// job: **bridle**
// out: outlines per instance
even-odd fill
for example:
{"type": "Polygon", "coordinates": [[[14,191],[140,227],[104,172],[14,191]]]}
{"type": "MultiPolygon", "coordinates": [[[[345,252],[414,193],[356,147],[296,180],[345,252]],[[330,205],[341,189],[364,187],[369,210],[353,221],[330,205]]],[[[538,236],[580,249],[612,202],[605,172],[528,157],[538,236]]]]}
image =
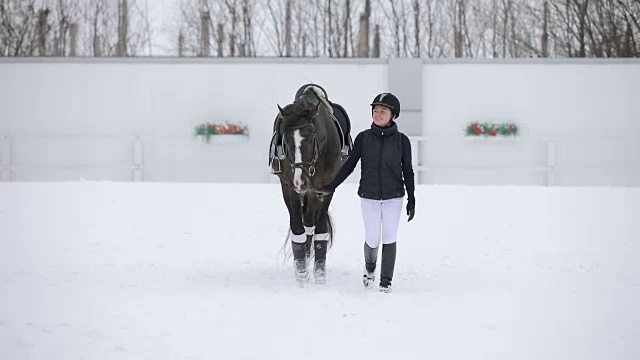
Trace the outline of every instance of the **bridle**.
{"type": "MultiPolygon", "coordinates": [[[[306,127],[311,126],[313,133],[314,150],[312,160],[309,162],[302,161],[300,162],[292,162],[291,165],[292,170],[299,168],[310,178],[314,176],[316,171],[316,167],[315,166],[319,156],[319,151],[315,128],[314,124],[305,124],[305,125],[291,129],[292,130],[298,130],[306,127]]],[[[282,140],[284,144],[284,135],[282,140]]],[[[288,147],[284,146],[282,147],[285,149],[288,147]]],[[[285,153],[285,155],[289,155],[285,153]]]]}

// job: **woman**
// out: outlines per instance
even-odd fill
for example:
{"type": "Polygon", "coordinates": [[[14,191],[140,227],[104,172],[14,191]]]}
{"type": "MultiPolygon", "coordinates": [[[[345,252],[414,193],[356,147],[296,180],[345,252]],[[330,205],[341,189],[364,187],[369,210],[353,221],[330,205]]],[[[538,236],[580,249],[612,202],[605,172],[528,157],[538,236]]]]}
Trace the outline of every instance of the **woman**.
{"type": "Polygon", "coordinates": [[[414,174],[411,161],[411,145],[408,137],[399,131],[395,121],[400,113],[400,103],[396,96],[390,93],[381,93],[375,97],[371,105],[373,122],[370,128],[359,133],[355,139],[352,151],[347,161],[341,168],[330,184],[322,189],[320,193],[329,193],[334,191],[353,171],[359,160],[361,160],[361,175],[358,191],[360,197],[365,230],[364,256],[365,266],[363,277],[364,286],[369,289],[374,283],[379,243],[383,244],[379,287],[381,292],[391,292],[391,284],[395,267],[397,234],[405,190],[408,197],[406,209],[409,222],[413,219],[415,212],[415,187],[414,174]]]}

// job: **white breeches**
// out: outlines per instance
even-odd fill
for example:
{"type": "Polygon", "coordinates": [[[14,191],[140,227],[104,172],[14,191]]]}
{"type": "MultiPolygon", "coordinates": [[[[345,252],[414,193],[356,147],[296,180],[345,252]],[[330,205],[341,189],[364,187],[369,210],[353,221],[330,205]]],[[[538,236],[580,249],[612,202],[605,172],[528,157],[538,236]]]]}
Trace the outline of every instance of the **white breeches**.
{"type": "Polygon", "coordinates": [[[390,244],[396,242],[397,238],[397,234],[403,203],[403,198],[397,198],[386,200],[374,200],[361,198],[361,205],[365,231],[365,242],[372,248],[377,248],[382,240],[382,244],[390,244]]]}

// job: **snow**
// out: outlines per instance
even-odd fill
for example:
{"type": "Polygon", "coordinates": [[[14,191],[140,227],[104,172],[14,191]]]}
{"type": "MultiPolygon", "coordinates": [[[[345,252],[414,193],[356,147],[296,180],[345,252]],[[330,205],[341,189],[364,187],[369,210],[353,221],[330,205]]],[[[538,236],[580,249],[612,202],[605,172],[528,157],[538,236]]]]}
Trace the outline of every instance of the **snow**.
{"type": "Polygon", "coordinates": [[[398,256],[392,295],[364,289],[361,285],[363,230],[355,184],[345,184],[337,190],[332,209],[336,230],[335,244],[328,254],[328,284],[296,287],[291,260],[284,261],[280,251],[289,225],[278,184],[248,184],[72,182],[64,183],[0,183],[0,347],[3,359],[388,359],[640,359],[640,245],[636,232],[640,209],[640,188],[479,186],[417,186],[416,218],[408,224],[404,215],[399,231],[398,256]]]}

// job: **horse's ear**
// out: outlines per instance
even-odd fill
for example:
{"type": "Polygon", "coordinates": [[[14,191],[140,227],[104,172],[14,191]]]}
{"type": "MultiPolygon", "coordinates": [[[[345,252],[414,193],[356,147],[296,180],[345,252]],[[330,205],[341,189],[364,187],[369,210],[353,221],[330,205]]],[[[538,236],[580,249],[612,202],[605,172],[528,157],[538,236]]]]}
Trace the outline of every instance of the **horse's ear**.
{"type": "Polygon", "coordinates": [[[279,104],[277,104],[278,109],[279,113],[279,114],[282,118],[282,113],[283,109],[281,108],[279,104]]]}

